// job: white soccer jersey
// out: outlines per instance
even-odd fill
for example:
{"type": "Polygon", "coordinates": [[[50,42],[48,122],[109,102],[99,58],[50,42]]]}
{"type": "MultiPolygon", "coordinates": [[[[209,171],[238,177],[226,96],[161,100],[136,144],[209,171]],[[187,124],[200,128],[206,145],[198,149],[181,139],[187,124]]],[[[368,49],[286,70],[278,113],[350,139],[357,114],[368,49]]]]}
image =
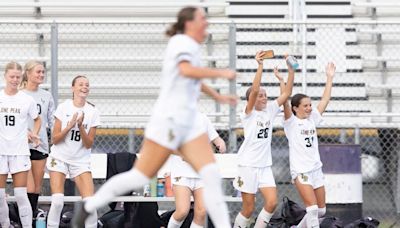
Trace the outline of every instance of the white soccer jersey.
{"type": "MultiPolygon", "coordinates": [[[[176,155],[172,155],[173,163],[172,161],[171,172],[171,176],[174,177],[184,177],[195,178],[199,178],[198,174],[194,170],[189,164],[182,159],[182,157],[176,155]]],[[[212,141],[217,138],[220,137],[209,119],[205,114],[201,113],[199,115],[206,126],[207,128],[207,133],[210,141],[212,141]]]]}
{"type": "Polygon", "coordinates": [[[200,44],[190,37],[183,34],[179,34],[170,38],[166,51],[163,63],[161,85],[161,91],[154,108],[152,118],[164,119],[169,118],[173,119],[176,124],[187,126],[191,126],[192,120],[194,115],[197,111],[197,102],[200,92],[201,84],[201,80],[186,77],[180,74],[178,64],[183,61],[187,61],[194,66],[200,66],[200,44]]]}
{"type": "MultiPolygon", "coordinates": [[[[69,164],[90,163],[90,158],[91,148],[85,148],[82,142],[80,132],[77,125],[71,129],[65,137],[64,140],[52,146],[51,149],[50,157],[60,160],[69,164]]],[[[96,108],[91,105],[87,103],[83,107],[79,108],[74,106],[72,100],[68,99],[58,106],[56,110],[54,115],[62,124],[61,129],[64,129],[72,118],[75,113],[79,113],[78,117],[84,113],[84,117],[83,124],[87,134],[92,127],[96,127],[100,125],[100,118],[99,113],[96,108]]]]}
{"type": "MultiPolygon", "coordinates": [[[[39,136],[41,141],[41,143],[38,148],[34,146],[36,145],[30,144],[30,149],[34,149],[43,153],[49,154],[49,146],[48,141],[47,128],[52,129],[54,122],[54,111],[55,107],[54,104],[54,100],[52,96],[49,92],[42,89],[38,89],[37,91],[30,91],[25,89],[23,92],[30,96],[35,100],[39,114],[41,118],[41,127],[39,132],[39,136]]],[[[33,129],[33,125],[34,123],[32,119],[29,123],[29,129],[33,129]]]]}
{"type": "Polygon", "coordinates": [[[36,119],[38,116],[38,112],[36,107],[36,103],[33,98],[20,91],[14,95],[10,96],[6,94],[3,89],[0,93],[0,149],[0,155],[30,155],[29,147],[28,142],[28,124],[31,119],[36,119]]]}
{"type": "Polygon", "coordinates": [[[257,167],[266,167],[272,165],[271,146],[271,142],[273,126],[273,122],[276,116],[280,111],[279,105],[276,100],[272,101],[273,102],[268,102],[266,107],[263,111],[258,111],[254,109],[248,114],[243,111],[240,117],[242,121],[244,132],[244,140],[238,152],[238,165],[242,166],[257,167]]]}
{"type": "Polygon", "coordinates": [[[288,139],[289,145],[290,168],[292,172],[299,173],[305,173],[322,167],[322,163],[320,159],[317,134],[316,127],[322,120],[322,116],[317,109],[313,108],[310,117],[306,119],[301,119],[297,118],[294,114],[288,119],[284,121],[284,130],[286,135],[288,139]]]}

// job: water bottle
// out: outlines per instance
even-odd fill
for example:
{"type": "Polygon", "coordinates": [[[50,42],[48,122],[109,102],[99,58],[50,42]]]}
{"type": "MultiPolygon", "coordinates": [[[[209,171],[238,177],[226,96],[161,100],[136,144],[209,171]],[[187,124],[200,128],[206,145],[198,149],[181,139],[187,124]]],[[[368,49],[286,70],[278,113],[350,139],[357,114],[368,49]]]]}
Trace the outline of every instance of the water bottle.
{"type": "Polygon", "coordinates": [[[292,69],[296,70],[299,66],[297,59],[293,56],[289,56],[288,54],[285,54],[285,58],[287,63],[292,69]]]}
{"type": "Polygon", "coordinates": [[[150,184],[146,184],[144,187],[143,192],[143,196],[146,197],[150,197],[151,195],[151,189],[150,184]]]}
{"type": "Polygon", "coordinates": [[[159,180],[157,184],[157,197],[164,197],[164,185],[162,180],[159,180]]]}
{"type": "Polygon", "coordinates": [[[150,189],[151,193],[150,196],[153,197],[157,197],[157,177],[155,177],[151,179],[150,184],[150,189]]]}
{"type": "Polygon", "coordinates": [[[36,218],[36,228],[46,228],[46,212],[42,211],[40,212],[39,212],[36,218]]]}
{"type": "Polygon", "coordinates": [[[164,174],[165,182],[165,196],[168,197],[173,197],[174,195],[172,188],[171,178],[171,174],[172,173],[168,172],[164,174]]]}

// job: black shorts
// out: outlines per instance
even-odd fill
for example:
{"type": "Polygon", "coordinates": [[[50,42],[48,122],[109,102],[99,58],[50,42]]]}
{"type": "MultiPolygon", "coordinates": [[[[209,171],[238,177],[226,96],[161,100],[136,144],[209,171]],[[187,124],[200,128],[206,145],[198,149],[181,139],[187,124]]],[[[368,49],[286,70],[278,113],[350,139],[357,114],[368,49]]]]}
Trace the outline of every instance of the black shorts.
{"type": "Polygon", "coordinates": [[[43,160],[47,158],[48,156],[48,154],[43,153],[39,151],[32,149],[30,149],[30,154],[31,152],[30,159],[31,160],[43,160]]]}

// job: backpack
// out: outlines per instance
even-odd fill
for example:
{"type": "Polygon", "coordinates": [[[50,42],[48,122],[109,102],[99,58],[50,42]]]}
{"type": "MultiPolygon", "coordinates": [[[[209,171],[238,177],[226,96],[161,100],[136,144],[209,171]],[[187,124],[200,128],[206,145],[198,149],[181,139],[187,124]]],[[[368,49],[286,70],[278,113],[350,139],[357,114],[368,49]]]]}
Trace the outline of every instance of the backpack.
{"type": "Polygon", "coordinates": [[[378,228],[378,227],[380,223],[379,221],[373,218],[369,217],[364,217],[344,226],[344,228],[378,228]]]}
{"type": "Polygon", "coordinates": [[[281,212],[282,217],[286,225],[290,227],[291,226],[296,225],[302,220],[306,213],[306,210],[300,206],[300,205],[295,202],[291,200],[286,196],[284,196],[283,199],[283,204],[281,212]]]}
{"type": "Polygon", "coordinates": [[[99,218],[98,223],[100,228],[123,228],[124,226],[124,211],[120,210],[111,210],[99,218]]]}
{"type": "Polygon", "coordinates": [[[343,228],[343,223],[339,218],[335,217],[325,217],[320,224],[320,228],[343,228]]]}

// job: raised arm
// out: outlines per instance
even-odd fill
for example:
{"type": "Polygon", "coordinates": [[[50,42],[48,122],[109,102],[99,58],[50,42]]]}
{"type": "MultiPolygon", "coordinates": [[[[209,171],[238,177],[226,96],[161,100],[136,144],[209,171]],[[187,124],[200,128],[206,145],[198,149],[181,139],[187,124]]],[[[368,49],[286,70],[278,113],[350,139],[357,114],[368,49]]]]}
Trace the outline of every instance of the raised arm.
{"type": "Polygon", "coordinates": [[[217,91],[203,83],[201,85],[201,91],[206,94],[208,95],[218,102],[223,104],[236,105],[237,103],[237,98],[236,96],[228,95],[223,95],[217,92],[217,91]]]}
{"type": "Polygon", "coordinates": [[[320,101],[317,107],[318,110],[321,115],[325,110],[330,100],[331,96],[331,91],[333,83],[333,78],[335,73],[336,67],[333,62],[329,62],[327,66],[326,67],[326,75],[327,79],[324,91],[320,101]]]}
{"type": "MultiPolygon", "coordinates": [[[[283,78],[280,74],[277,67],[274,68],[274,73],[275,77],[279,80],[280,84],[280,93],[283,94],[285,90],[286,85],[283,78]]],[[[287,99],[283,105],[284,109],[284,116],[285,120],[290,118],[292,114],[292,112],[288,101],[287,99]]]]}
{"type": "MultiPolygon", "coordinates": [[[[280,106],[284,104],[290,96],[291,96],[294,82],[294,76],[295,72],[293,68],[289,65],[288,66],[288,78],[287,83],[282,92],[282,85],[280,85],[281,90],[281,94],[277,99],[278,105],[280,106]]],[[[275,74],[275,69],[274,72],[275,74]]],[[[279,75],[279,72],[278,73],[279,75]]]]}
{"type": "Polygon", "coordinates": [[[261,51],[259,51],[258,53],[257,51],[255,58],[258,64],[258,66],[255,77],[254,77],[246,107],[245,112],[247,114],[248,114],[253,110],[258,94],[260,90],[261,79],[263,71],[263,61],[262,57],[265,53],[261,51]]]}
{"type": "Polygon", "coordinates": [[[230,79],[228,80],[234,79],[236,75],[235,71],[228,69],[216,69],[204,67],[199,67],[193,66],[190,62],[186,61],[181,61],[178,66],[180,73],[185,77],[193,78],[197,79],[208,78],[221,78],[230,79]]]}

